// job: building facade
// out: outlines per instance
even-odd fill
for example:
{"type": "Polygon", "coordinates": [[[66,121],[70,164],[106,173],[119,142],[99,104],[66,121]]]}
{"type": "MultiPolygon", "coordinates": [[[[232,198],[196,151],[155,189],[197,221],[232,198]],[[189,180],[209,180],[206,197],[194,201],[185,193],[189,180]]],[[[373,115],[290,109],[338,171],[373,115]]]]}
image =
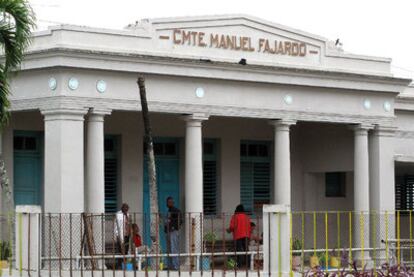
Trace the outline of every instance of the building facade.
{"type": "Polygon", "coordinates": [[[215,215],[232,212],[240,202],[252,211],[260,211],[263,204],[289,204],[295,211],[316,210],[394,210],[398,208],[412,208],[413,199],[399,196],[413,183],[414,169],[414,87],[409,85],[411,80],[393,76],[390,69],[391,59],[349,54],[325,38],[253,17],[242,15],[146,19],[121,30],[109,30],[65,25],[53,27],[35,34],[20,72],[12,80],[11,121],[2,134],[2,149],[13,193],[14,204],[40,205],[43,211],[52,213],[89,212],[99,213],[116,211],[122,202],[127,202],[133,212],[149,212],[148,182],[143,137],[144,133],[137,79],[139,75],[145,76],[157,161],[160,210],[165,209],[165,197],[172,195],[182,211],[215,215]]]}

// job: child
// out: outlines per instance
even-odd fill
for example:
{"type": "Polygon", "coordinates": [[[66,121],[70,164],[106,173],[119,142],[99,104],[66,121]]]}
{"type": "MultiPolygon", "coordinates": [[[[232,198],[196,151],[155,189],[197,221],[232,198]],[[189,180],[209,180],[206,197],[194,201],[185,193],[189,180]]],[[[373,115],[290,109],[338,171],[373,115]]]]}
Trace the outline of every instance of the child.
{"type": "Polygon", "coordinates": [[[133,225],[132,223],[133,241],[133,242],[136,248],[138,248],[142,246],[142,242],[141,237],[139,233],[139,228],[137,224],[135,222],[133,225]]]}

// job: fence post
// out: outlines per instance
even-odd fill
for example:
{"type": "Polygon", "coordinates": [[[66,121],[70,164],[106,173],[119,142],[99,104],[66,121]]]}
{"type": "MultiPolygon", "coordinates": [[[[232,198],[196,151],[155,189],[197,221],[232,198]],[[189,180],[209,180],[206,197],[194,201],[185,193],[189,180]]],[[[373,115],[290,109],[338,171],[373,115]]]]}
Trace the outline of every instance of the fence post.
{"type": "Polygon", "coordinates": [[[289,205],[264,205],[263,210],[263,229],[264,231],[263,236],[264,266],[264,275],[281,276],[289,276],[291,271],[290,264],[290,224],[291,210],[289,205]]]}
{"type": "Polygon", "coordinates": [[[30,271],[35,272],[39,272],[40,268],[39,260],[40,246],[39,236],[40,234],[40,221],[41,207],[39,206],[18,205],[16,208],[15,240],[15,243],[16,270],[28,272],[30,271]]]}

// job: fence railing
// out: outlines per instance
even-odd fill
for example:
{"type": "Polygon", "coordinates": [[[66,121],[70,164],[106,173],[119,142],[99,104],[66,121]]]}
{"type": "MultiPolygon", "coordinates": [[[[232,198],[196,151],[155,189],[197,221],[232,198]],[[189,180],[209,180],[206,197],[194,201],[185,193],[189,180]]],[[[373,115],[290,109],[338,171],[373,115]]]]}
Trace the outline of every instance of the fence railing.
{"type": "Polygon", "coordinates": [[[362,212],[348,211],[320,211],[318,212],[293,212],[289,214],[290,252],[290,271],[308,272],[315,268],[326,270],[337,270],[347,268],[352,264],[362,269],[378,270],[385,265],[389,266],[398,265],[411,270],[413,266],[414,243],[413,236],[413,211],[362,212]]]}
{"type": "Polygon", "coordinates": [[[242,244],[233,240],[232,234],[227,232],[232,214],[221,214],[217,216],[206,216],[202,214],[191,213],[181,214],[177,220],[180,224],[177,231],[173,224],[169,224],[168,216],[161,214],[154,215],[156,226],[151,226],[150,216],[142,213],[133,213],[129,214],[128,220],[120,218],[115,214],[85,214],[41,214],[41,248],[40,269],[54,271],[84,271],[109,270],[158,271],[162,270],[173,271],[251,271],[260,271],[262,267],[263,253],[261,244],[262,220],[260,216],[251,216],[251,224],[253,228],[252,237],[245,240],[242,244]],[[159,237],[158,243],[153,243],[149,232],[155,227],[159,237]],[[124,227],[123,231],[118,230],[120,225],[124,227]]]}
{"type": "Polygon", "coordinates": [[[183,214],[180,227],[175,236],[171,237],[171,230],[165,229],[167,217],[160,214],[154,216],[159,237],[158,244],[153,244],[150,235],[150,216],[145,214],[131,213],[127,224],[130,236],[122,241],[117,230],[117,219],[115,214],[39,214],[35,217],[26,217],[20,213],[0,216],[0,231],[2,258],[8,261],[8,265],[0,270],[1,274],[10,273],[12,268],[22,271],[40,271],[60,273],[64,272],[111,271],[140,271],[145,272],[156,271],[200,272],[207,271],[261,272],[273,273],[263,265],[266,259],[280,260],[288,258],[288,270],[290,274],[309,272],[317,268],[328,271],[336,271],[346,268],[355,260],[357,267],[375,270],[380,269],[383,264],[400,266],[411,270],[414,265],[414,211],[359,212],[351,211],[333,211],[301,212],[295,211],[269,217],[275,226],[273,230],[262,221],[269,215],[251,216],[251,221],[255,226],[251,236],[243,246],[234,241],[232,235],[227,230],[232,214],[226,214],[208,217],[201,214],[183,214]],[[141,246],[133,237],[132,224],[137,224],[141,238],[141,246]],[[176,248],[172,248],[172,240],[176,239],[176,248]],[[281,215],[286,216],[286,220],[279,220],[281,215]],[[283,230],[288,234],[285,241],[283,230]]]}

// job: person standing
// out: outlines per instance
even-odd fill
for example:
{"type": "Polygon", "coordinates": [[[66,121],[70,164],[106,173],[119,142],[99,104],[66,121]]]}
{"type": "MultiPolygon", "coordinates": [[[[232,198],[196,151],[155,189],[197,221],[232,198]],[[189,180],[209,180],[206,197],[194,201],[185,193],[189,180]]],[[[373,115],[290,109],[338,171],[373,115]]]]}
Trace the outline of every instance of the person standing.
{"type": "MultiPolygon", "coordinates": [[[[229,228],[227,230],[228,233],[232,232],[236,252],[246,252],[248,248],[248,244],[250,239],[251,233],[251,225],[249,216],[245,212],[243,204],[239,204],[236,208],[234,214],[231,219],[229,228]]],[[[236,259],[238,266],[243,266],[244,264],[248,264],[248,258],[243,255],[238,254],[236,259]]]]}
{"type": "MultiPolygon", "coordinates": [[[[116,213],[114,232],[116,238],[117,244],[117,253],[123,255],[128,254],[129,247],[130,229],[129,212],[128,214],[129,208],[129,204],[123,203],[121,207],[121,210],[116,213]]],[[[117,259],[117,269],[122,268],[122,259],[117,259]]]]}
{"type": "MultiPolygon", "coordinates": [[[[166,200],[167,203],[168,213],[165,224],[165,228],[164,230],[167,236],[167,246],[169,254],[179,254],[179,230],[182,224],[182,217],[181,212],[174,204],[174,200],[170,195],[166,200]]],[[[168,265],[169,270],[178,270],[179,266],[179,256],[174,256],[169,258],[168,265]]]]}

